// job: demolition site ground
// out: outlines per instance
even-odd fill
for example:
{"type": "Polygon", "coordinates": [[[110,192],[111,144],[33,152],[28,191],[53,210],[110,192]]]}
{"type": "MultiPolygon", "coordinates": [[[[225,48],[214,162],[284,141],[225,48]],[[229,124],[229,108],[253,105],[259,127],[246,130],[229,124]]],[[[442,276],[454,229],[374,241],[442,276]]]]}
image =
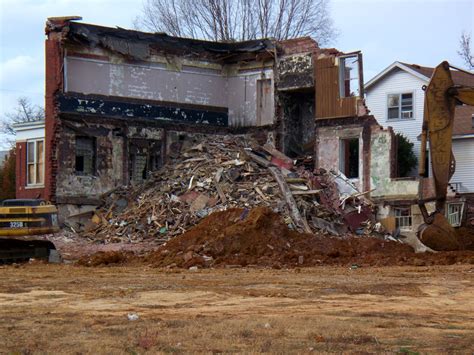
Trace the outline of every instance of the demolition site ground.
{"type": "Polygon", "coordinates": [[[274,270],[270,268],[164,269],[148,265],[93,267],[35,263],[0,266],[0,348],[2,353],[121,353],[128,354],[166,352],[271,352],[276,353],[325,352],[378,353],[385,352],[409,354],[424,353],[471,353],[474,340],[473,265],[360,267],[326,266],[274,270]]]}

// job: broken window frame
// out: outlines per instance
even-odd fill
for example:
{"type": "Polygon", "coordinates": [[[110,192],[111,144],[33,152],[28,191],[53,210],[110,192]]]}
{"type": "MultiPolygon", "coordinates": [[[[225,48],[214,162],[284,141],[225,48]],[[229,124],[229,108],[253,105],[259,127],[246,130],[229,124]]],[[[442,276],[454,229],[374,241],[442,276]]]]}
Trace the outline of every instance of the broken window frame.
{"type": "Polygon", "coordinates": [[[400,206],[396,207],[393,207],[393,215],[395,218],[396,223],[396,227],[400,229],[402,231],[411,231],[413,227],[413,219],[411,206],[400,206]]]}
{"type": "Polygon", "coordinates": [[[43,138],[39,139],[27,140],[26,148],[26,176],[27,174],[26,182],[28,187],[40,187],[44,186],[45,166],[45,149],[44,144],[45,142],[43,138]],[[31,168],[32,171],[30,171],[30,166],[31,168]]]}
{"type": "Polygon", "coordinates": [[[343,55],[338,57],[339,65],[339,94],[340,98],[360,97],[364,96],[363,82],[362,61],[362,54],[359,52],[355,52],[357,53],[343,55]],[[346,66],[346,62],[351,58],[355,58],[357,65],[353,67],[346,66]],[[357,76],[351,76],[351,70],[346,70],[346,68],[357,68],[357,76]],[[352,92],[351,88],[354,86],[350,84],[356,81],[357,87],[354,87],[355,91],[356,92],[352,92]],[[347,73],[349,74],[347,78],[347,73]]]}
{"type": "MultiPolygon", "coordinates": [[[[83,176],[91,176],[96,175],[96,161],[97,151],[96,146],[97,146],[95,137],[86,136],[82,136],[78,135],[75,139],[75,171],[76,175],[83,176]],[[83,159],[82,166],[81,170],[78,169],[78,158],[87,156],[85,155],[78,155],[78,140],[85,140],[89,141],[91,146],[90,149],[90,158],[91,162],[88,164],[89,168],[86,168],[85,159],[83,159]]],[[[87,149],[83,149],[84,152],[87,149]]]]}
{"type": "Polygon", "coordinates": [[[391,93],[387,94],[387,120],[408,120],[415,119],[414,114],[414,92],[404,92],[402,93],[391,93]],[[411,95],[411,105],[403,104],[404,97],[402,97],[407,95],[411,95]],[[398,101],[396,105],[390,105],[390,101],[391,97],[396,97],[398,101]],[[390,110],[397,109],[397,117],[390,117],[390,110]],[[404,117],[403,113],[409,113],[408,117],[404,117]]]}
{"type": "Polygon", "coordinates": [[[464,202],[452,202],[447,204],[445,212],[445,213],[449,223],[454,227],[458,227],[461,226],[462,218],[464,210],[464,202]]]}

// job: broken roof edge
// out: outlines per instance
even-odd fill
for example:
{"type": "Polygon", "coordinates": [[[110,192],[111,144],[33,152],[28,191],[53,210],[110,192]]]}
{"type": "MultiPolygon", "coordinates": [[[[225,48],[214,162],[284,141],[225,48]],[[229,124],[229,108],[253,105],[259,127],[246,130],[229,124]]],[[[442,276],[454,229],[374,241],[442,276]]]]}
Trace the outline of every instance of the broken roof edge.
{"type": "Polygon", "coordinates": [[[122,41],[130,43],[139,42],[143,45],[151,45],[169,47],[169,49],[185,49],[189,51],[200,52],[208,52],[216,54],[225,54],[250,52],[254,53],[271,51],[275,49],[275,40],[271,38],[267,38],[243,41],[229,42],[220,42],[172,36],[165,33],[156,33],[126,29],[118,27],[116,28],[85,23],[71,22],[71,20],[77,20],[77,17],[59,17],[55,18],[48,18],[46,32],[53,31],[61,31],[63,27],[68,27],[67,39],[73,39],[88,40],[94,44],[99,44],[101,38],[109,39],[101,42],[122,41]]]}

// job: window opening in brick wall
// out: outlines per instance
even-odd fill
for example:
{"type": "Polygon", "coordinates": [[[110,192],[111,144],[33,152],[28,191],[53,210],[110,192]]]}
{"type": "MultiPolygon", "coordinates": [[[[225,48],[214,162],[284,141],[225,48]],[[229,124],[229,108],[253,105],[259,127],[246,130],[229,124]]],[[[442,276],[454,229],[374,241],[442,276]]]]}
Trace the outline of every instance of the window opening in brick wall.
{"type": "Polygon", "coordinates": [[[92,137],[86,137],[76,136],[76,145],[75,168],[77,175],[94,175],[96,171],[95,167],[96,161],[96,139],[92,137]]]}

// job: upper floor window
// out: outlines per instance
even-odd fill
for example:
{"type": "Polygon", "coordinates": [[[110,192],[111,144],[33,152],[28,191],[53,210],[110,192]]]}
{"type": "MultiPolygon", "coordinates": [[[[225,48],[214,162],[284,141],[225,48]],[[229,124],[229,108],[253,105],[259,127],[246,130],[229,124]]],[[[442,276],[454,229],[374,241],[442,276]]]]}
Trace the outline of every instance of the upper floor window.
{"type": "Polygon", "coordinates": [[[27,186],[38,185],[44,185],[44,140],[42,139],[40,140],[32,140],[27,142],[27,186]]]}
{"type": "Polygon", "coordinates": [[[388,109],[387,115],[388,119],[410,119],[414,117],[413,112],[413,93],[404,93],[402,94],[388,94],[388,101],[387,105],[388,109]]]}
{"type": "Polygon", "coordinates": [[[361,67],[361,53],[339,57],[339,93],[341,98],[357,96],[358,97],[362,96],[361,92],[362,82],[360,73],[361,67]]]}

